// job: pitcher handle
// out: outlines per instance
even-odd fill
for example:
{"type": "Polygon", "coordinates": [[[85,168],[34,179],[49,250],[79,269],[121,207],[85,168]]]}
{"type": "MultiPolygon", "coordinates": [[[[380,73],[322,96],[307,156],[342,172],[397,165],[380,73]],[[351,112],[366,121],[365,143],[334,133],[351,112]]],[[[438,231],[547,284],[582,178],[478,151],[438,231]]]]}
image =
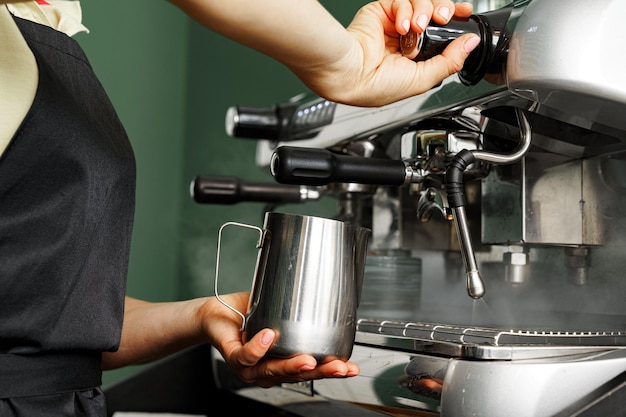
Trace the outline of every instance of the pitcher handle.
{"type": "Polygon", "coordinates": [[[228,222],[223,224],[220,228],[218,232],[218,238],[216,258],[216,265],[214,285],[214,292],[216,297],[219,302],[232,311],[239,315],[242,319],[242,325],[240,330],[243,331],[245,328],[246,320],[246,316],[238,310],[223,300],[219,295],[218,290],[218,286],[219,266],[220,258],[221,238],[223,229],[227,226],[236,226],[251,229],[257,230],[259,233],[259,240],[257,241],[256,248],[259,249],[262,247],[263,233],[263,229],[259,228],[259,227],[241,223],[233,222],[228,222]]]}

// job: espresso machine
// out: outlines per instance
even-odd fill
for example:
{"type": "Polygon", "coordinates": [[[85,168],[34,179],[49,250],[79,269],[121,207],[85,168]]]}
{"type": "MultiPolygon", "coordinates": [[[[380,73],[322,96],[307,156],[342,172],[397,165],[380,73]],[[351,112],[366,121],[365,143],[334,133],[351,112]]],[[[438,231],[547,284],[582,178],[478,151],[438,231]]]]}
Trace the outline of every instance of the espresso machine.
{"type": "Polygon", "coordinates": [[[626,212],[626,141],[626,56],[619,48],[626,3],[622,0],[584,1],[518,0],[498,9],[478,13],[445,26],[431,25],[421,37],[405,36],[400,41],[421,51],[417,59],[425,59],[465,32],[477,32],[482,41],[461,70],[425,94],[378,108],[351,107],[306,94],[263,108],[233,106],[226,116],[226,130],[232,137],[257,139],[256,164],[271,170],[275,183],[246,183],[234,178],[199,176],[192,184],[192,195],[198,203],[221,204],[263,200],[274,205],[309,202],[328,195],[337,198],[337,219],[372,229],[359,305],[356,340],[351,360],[362,367],[356,378],[323,380],[263,389],[236,383],[217,357],[214,377],[223,389],[282,408],[287,415],[430,416],[459,417],[626,416],[626,212]]]}

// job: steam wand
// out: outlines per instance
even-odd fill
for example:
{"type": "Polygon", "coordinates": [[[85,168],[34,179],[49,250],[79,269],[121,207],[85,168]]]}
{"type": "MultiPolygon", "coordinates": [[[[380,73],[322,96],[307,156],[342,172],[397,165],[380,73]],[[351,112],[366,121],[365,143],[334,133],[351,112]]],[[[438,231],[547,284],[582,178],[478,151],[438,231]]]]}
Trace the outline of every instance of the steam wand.
{"type": "Polygon", "coordinates": [[[485,290],[482,278],[478,269],[469,231],[465,209],[465,199],[463,179],[463,173],[466,168],[477,160],[499,164],[510,164],[518,161],[527,153],[531,143],[531,130],[530,125],[522,109],[516,109],[516,114],[520,130],[521,141],[516,151],[508,155],[504,155],[475,150],[471,151],[464,149],[457,153],[447,169],[445,177],[446,183],[446,190],[450,207],[452,211],[458,236],[467,277],[467,291],[470,298],[478,299],[484,296],[485,290]]]}

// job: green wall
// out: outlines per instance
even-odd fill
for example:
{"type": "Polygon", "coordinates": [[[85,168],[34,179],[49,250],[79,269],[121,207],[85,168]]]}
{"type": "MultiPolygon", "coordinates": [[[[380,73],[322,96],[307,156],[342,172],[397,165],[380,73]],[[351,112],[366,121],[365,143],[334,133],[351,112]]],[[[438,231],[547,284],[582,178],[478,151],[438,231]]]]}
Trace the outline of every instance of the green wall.
{"type": "MultiPolygon", "coordinates": [[[[279,63],[203,28],[165,1],[137,0],[130,2],[118,0],[96,1],[83,0],[83,23],[90,29],[90,33],[76,35],[110,96],[130,136],[137,158],[137,202],[128,285],[128,295],[152,301],[166,301],[213,294],[217,232],[222,223],[230,220],[260,225],[263,211],[262,203],[242,203],[230,206],[200,205],[189,198],[189,182],[199,174],[218,175],[234,175],[246,180],[273,181],[267,170],[255,166],[255,141],[226,137],[223,118],[230,105],[270,105],[305,91],[304,86],[279,63]]],[[[249,290],[256,253],[254,234],[229,230],[223,242],[220,272],[220,292],[249,290]]],[[[347,25],[363,0],[322,1],[342,23],[347,25]]],[[[282,207],[283,211],[323,215],[333,215],[334,202],[322,201],[303,205],[282,207]]],[[[140,371],[143,366],[105,372],[104,382],[106,386],[140,371]]]]}

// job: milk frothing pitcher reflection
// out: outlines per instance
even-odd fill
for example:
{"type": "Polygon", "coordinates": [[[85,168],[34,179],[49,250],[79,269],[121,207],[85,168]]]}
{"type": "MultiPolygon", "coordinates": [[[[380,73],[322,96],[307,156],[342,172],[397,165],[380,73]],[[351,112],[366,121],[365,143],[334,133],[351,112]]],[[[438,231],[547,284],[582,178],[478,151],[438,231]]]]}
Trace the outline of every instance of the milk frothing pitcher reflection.
{"type": "Polygon", "coordinates": [[[263,328],[270,328],[276,331],[278,337],[269,352],[272,356],[287,357],[303,353],[310,354],[322,361],[337,359],[347,360],[351,356],[356,330],[356,313],[359,302],[370,230],[337,220],[302,215],[268,212],[265,216],[263,228],[235,222],[225,223],[219,230],[215,284],[215,294],[219,301],[242,317],[243,340],[247,341],[263,328]],[[258,254],[248,306],[246,315],[229,305],[219,297],[217,285],[219,272],[219,256],[222,231],[227,226],[238,226],[259,231],[258,254]]]}

